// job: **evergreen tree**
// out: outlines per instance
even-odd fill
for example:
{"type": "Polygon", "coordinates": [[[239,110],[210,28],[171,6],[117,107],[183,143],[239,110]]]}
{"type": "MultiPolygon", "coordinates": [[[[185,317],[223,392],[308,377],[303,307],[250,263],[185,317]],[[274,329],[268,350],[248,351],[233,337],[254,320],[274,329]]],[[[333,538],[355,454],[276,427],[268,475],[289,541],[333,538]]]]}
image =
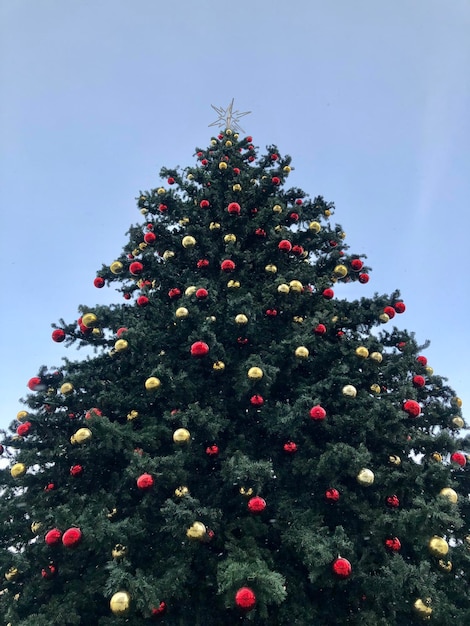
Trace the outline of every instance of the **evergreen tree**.
{"type": "Polygon", "coordinates": [[[174,626],[226,626],[243,623],[267,626],[353,624],[364,626],[406,625],[429,619],[439,625],[470,623],[467,471],[461,402],[442,378],[432,372],[413,333],[393,327],[392,317],[406,310],[398,292],[348,302],[334,293],[340,283],[367,282],[370,275],[361,255],[349,253],[342,228],[331,221],[335,206],[319,196],[312,200],[299,188],[284,188],[292,162],[273,145],[260,157],[251,140],[228,128],[197,153],[193,167],[161,170],[164,185],[139,195],[138,206],[146,223],[130,227],[128,243],[119,258],[99,271],[94,285],[116,284],[124,299],[123,305],[81,307],[78,323],[56,325],[51,338],[66,345],[95,347],[86,359],[67,360],[55,371],[43,367],[28,384],[27,408],[3,435],[2,451],[9,465],[1,471],[1,535],[0,570],[4,576],[0,599],[1,622],[13,626],[93,626],[144,625],[155,621],[174,626]]]}

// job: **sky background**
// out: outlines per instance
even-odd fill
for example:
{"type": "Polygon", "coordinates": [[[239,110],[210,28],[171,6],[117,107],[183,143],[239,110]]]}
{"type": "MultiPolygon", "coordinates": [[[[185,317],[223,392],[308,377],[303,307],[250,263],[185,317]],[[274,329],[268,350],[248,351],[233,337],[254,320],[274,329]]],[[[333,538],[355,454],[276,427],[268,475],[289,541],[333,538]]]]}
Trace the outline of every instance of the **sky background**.
{"type": "Polygon", "coordinates": [[[425,354],[435,373],[445,376],[463,401],[464,416],[470,405],[470,287],[468,249],[470,194],[470,3],[466,0],[328,0],[239,0],[235,4],[209,0],[161,2],[157,0],[3,0],[0,4],[0,234],[3,282],[0,311],[0,426],[5,427],[22,407],[18,400],[28,392],[26,384],[42,365],[60,366],[62,356],[80,357],[82,353],[51,341],[51,322],[76,320],[78,304],[121,302],[121,295],[110,289],[97,290],[93,285],[96,271],[119,256],[129,225],[142,221],[134,200],[140,191],[158,186],[161,166],[193,165],[195,146],[206,147],[215,131],[207,126],[218,117],[209,105],[226,106],[234,96],[237,110],[253,112],[241,124],[260,149],[271,143],[292,156],[295,169],[287,183],[336,203],[334,221],[342,224],[352,253],[365,253],[373,269],[369,285],[350,285],[349,298],[401,290],[408,311],[393,322],[416,333],[418,341],[432,340],[425,354]]]}

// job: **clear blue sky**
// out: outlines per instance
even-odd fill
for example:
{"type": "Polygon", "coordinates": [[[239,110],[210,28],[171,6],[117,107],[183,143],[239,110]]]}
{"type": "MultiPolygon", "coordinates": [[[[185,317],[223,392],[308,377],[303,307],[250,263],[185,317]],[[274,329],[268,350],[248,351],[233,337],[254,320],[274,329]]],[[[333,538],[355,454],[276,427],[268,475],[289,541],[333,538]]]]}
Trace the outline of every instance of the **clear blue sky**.
{"type": "Polygon", "coordinates": [[[190,165],[195,147],[208,145],[215,115],[209,105],[226,106],[234,96],[236,109],[253,111],[242,124],[258,146],[276,143],[282,153],[292,154],[295,171],[288,181],[313,195],[321,194],[337,204],[336,220],[343,225],[352,252],[366,253],[373,270],[370,284],[351,288],[350,297],[401,290],[408,311],[397,322],[432,343],[426,354],[436,373],[445,376],[464,401],[464,410],[470,406],[470,286],[468,252],[470,194],[470,5],[467,0],[396,0],[392,2],[333,0],[240,0],[235,4],[210,0],[161,2],[157,0],[8,0],[0,5],[0,160],[1,244],[3,284],[0,312],[0,426],[8,424],[21,408],[17,398],[27,393],[26,383],[41,365],[60,365],[62,356],[75,357],[75,350],[52,342],[50,324],[63,316],[68,322],[77,318],[77,305],[120,301],[121,296],[110,289],[94,289],[95,271],[119,255],[129,224],[141,221],[134,199],[140,190],[157,186],[160,166],[190,165]]]}

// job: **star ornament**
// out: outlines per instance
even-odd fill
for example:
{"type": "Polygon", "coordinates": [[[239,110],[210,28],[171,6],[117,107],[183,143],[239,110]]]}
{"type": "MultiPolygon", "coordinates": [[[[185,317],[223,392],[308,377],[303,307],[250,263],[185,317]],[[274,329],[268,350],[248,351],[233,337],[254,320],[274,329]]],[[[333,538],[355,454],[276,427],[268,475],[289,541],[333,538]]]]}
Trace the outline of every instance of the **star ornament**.
{"type": "Polygon", "coordinates": [[[217,126],[225,129],[229,129],[242,132],[246,132],[239,126],[239,120],[252,111],[243,112],[233,111],[234,99],[231,102],[227,108],[219,107],[212,105],[211,106],[216,112],[218,116],[217,120],[210,124],[209,127],[213,126],[217,126]]]}

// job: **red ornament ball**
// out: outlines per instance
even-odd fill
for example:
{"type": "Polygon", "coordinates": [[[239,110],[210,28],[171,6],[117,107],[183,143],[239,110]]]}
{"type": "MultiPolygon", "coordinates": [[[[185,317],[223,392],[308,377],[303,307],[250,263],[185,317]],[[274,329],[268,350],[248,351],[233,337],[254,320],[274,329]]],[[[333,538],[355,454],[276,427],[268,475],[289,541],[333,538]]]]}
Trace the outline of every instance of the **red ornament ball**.
{"type": "Polygon", "coordinates": [[[168,209],[167,205],[163,204],[159,204],[159,211],[162,212],[162,213],[167,211],[168,209]]]}
{"type": "Polygon", "coordinates": [[[137,481],[137,486],[141,491],[145,491],[149,490],[153,487],[154,483],[154,479],[153,478],[150,474],[146,473],[145,473],[138,477],[137,481]]]}
{"type": "Polygon", "coordinates": [[[302,246],[298,245],[294,245],[292,248],[292,254],[299,256],[303,254],[304,250],[302,246]]]}
{"type": "Polygon", "coordinates": [[[283,446],[283,450],[288,453],[291,454],[297,452],[298,448],[297,444],[295,442],[289,441],[290,442],[286,442],[283,446]]]}
{"type": "Polygon", "coordinates": [[[400,314],[405,312],[406,308],[406,307],[405,303],[400,301],[400,302],[395,303],[394,306],[395,311],[400,314]]]}
{"type": "Polygon", "coordinates": [[[64,341],[66,337],[65,331],[61,329],[57,329],[52,332],[52,337],[53,341],[59,343],[64,341]]]}
{"type": "Polygon", "coordinates": [[[200,288],[196,290],[195,294],[197,299],[202,300],[206,299],[208,296],[208,291],[204,288],[200,288]]]}
{"type": "Polygon", "coordinates": [[[201,162],[201,164],[205,166],[206,165],[208,164],[208,160],[206,159],[202,159],[201,162]]]}
{"type": "Polygon", "coordinates": [[[303,200],[300,198],[298,199],[296,199],[295,204],[299,206],[303,204],[303,200]]]}
{"type": "Polygon", "coordinates": [[[280,185],[281,180],[279,179],[281,178],[274,176],[276,177],[272,177],[272,181],[273,185],[277,186],[280,185]]]}
{"type": "Polygon", "coordinates": [[[411,417],[417,417],[420,415],[421,411],[420,405],[416,401],[412,400],[408,400],[404,402],[403,406],[403,410],[411,417]]]}
{"type": "Polygon", "coordinates": [[[173,177],[169,177],[167,180],[168,184],[173,185],[175,183],[175,179],[173,177]]]}
{"type": "Polygon", "coordinates": [[[0,444],[0,455],[3,454],[3,453],[5,450],[4,446],[0,444]]]}
{"type": "Polygon", "coordinates": [[[23,437],[27,435],[31,429],[32,425],[31,422],[28,421],[23,423],[18,426],[16,431],[18,435],[23,437]]]}
{"type": "Polygon", "coordinates": [[[320,323],[314,329],[314,333],[318,335],[322,335],[326,333],[327,331],[327,330],[325,325],[320,323]]]}
{"type": "Polygon", "coordinates": [[[148,244],[150,244],[154,243],[156,239],[156,235],[153,232],[149,232],[144,235],[144,242],[148,244]]]}
{"type": "Polygon", "coordinates": [[[139,296],[137,299],[137,305],[140,307],[144,307],[148,305],[149,303],[149,298],[145,296],[139,296]]]}
{"type": "Polygon", "coordinates": [[[386,498],[386,504],[391,508],[398,508],[400,504],[399,499],[396,495],[391,495],[386,498]]]}
{"type": "Polygon", "coordinates": [[[271,160],[272,160],[276,161],[279,157],[276,153],[273,153],[271,156],[271,160]]]}
{"type": "Polygon", "coordinates": [[[255,496],[249,500],[247,505],[250,512],[256,514],[258,514],[265,510],[266,506],[266,501],[262,498],[258,496],[255,496]]]}
{"type": "Polygon", "coordinates": [[[235,604],[240,608],[246,611],[252,610],[256,603],[256,596],[254,592],[250,588],[246,587],[242,587],[236,592],[235,597],[235,604]]]}
{"type": "Polygon", "coordinates": [[[209,352],[209,347],[205,342],[199,341],[194,343],[193,343],[190,349],[191,355],[195,357],[201,357],[206,356],[209,352]]]}
{"type": "Polygon", "coordinates": [[[281,240],[278,245],[278,249],[281,251],[286,252],[290,252],[292,249],[292,245],[290,241],[286,240],[281,240]]]}
{"type": "Polygon", "coordinates": [[[385,547],[391,551],[399,551],[401,548],[401,544],[400,540],[396,537],[392,537],[394,538],[389,538],[385,540],[385,547]]]}
{"type": "Polygon", "coordinates": [[[210,205],[209,201],[207,199],[203,199],[202,201],[201,199],[200,206],[202,208],[208,208],[210,205]]]}
{"type": "Polygon", "coordinates": [[[126,293],[123,294],[124,299],[129,300],[131,299],[131,294],[126,292],[126,293]]]}
{"type": "Polygon", "coordinates": [[[234,262],[231,260],[223,260],[221,264],[221,270],[225,272],[232,272],[235,268],[236,267],[234,262]]]}
{"type": "Polygon", "coordinates": [[[250,398],[250,403],[254,406],[261,406],[264,404],[264,400],[262,396],[258,394],[254,395],[250,398]]]}
{"type": "Polygon", "coordinates": [[[391,319],[395,317],[396,312],[394,308],[390,306],[386,306],[385,308],[384,306],[383,312],[391,319]]]}
{"type": "Polygon", "coordinates": [[[167,609],[167,605],[163,600],[159,605],[158,607],[152,609],[151,615],[152,619],[155,619],[160,617],[165,613],[167,609]]]}
{"type": "Polygon", "coordinates": [[[335,575],[343,579],[347,578],[351,575],[352,569],[351,563],[346,559],[342,557],[338,557],[332,564],[332,568],[335,575]]]}
{"type": "Polygon", "coordinates": [[[33,377],[28,381],[27,385],[30,390],[35,391],[40,391],[44,389],[45,389],[45,385],[42,383],[41,378],[37,377],[33,377]]]}
{"type": "Polygon", "coordinates": [[[129,265],[129,270],[132,275],[137,276],[141,274],[143,270],[143,264],[137,261],[134,262],[129,265]]]}
{"type": "Polygon", "coordinates": [[[116,332],[117,337],[120,338],[126,331],[127,333],[128,328],[124,327],[120,327],[116,332]]]}
{"type": "Polygon", "coordinates": [[[201,259],[197,261],[197,268],[202,269],[203,269],[209,266],[209,261],[206,259],[201,259]]]}
{"type": "Polygon", "coordinates": [[[365,273],[361,273],[358,278],[359,282],[363,284],[365,284],[369,282],[369,275],[365,273]]]}
{"type": "Polygon", "coordinates": [[[233,172],[235,175],[239,175],[241,170],[239,168],[235,167],[233,168],[233,172]]]}
{"type": "Polygon", "coordinates": [[[466,457],[463,453],[459,452],[454,452],[451,456],[451,461],[457,464],[461,467],[464,467],[466,464],[466,457]]]}
{"type": "Polygon", "coordinates": [[[265,230],[261,228],[257,228],[255,231],[255,234],[260,237],[266,237],[266,232],[265,230]]]}
{"type": "Polygon", "coordinates": [[[426,366],[428,362],[427,358],[424,356],[421,355],[416,358],[417,362],[421,365],[426,366]]]}
{"type": "Polygon", "coordinates": [[[363,266],[363,262],[359,259],[353,259],[351,262],[351,268],[355,271],[359,271],[361,270],[363,266]]]}
{"type": "Polygon", "coordinates": [[[105,283],[105,280],[101,277],[96,277],[94,280],[94,285],[96,288],[100,288],[104,287],[105,283]]]}
{"type": "Polygon", "coordinates": [[[76,546],[81,542],[82,538],[82,533],[80,529],[75,527],[73,527],[64,532],[62,539],[62,544],[68,548],[72,548],[76,546]]]}
{"type": "Polygon", "coordinates": [[[214,444],[215,445],[208,446],[206,449],[206,454],[209,456],[216,456],[219,454],[219,450],[218,446],[214,444]]]}
{"type": "Polygon", "coordinates": [[[82,474],[83,472],[83,468],[82,466],[77,464],[78,465],[73,465],[70,469],[70,475],[73,476],[78,476],[82,474]]]}
{"type": "Polygon", "coordinates": [[[415,375],[414,377],[413,375],[412,381],[413,385],[418,388],[424,387],[426,382],[424,377],[420,375],[415,375]]]}
{"type": "Polygon", "coordinates": [[[181,292],[180,289],[176,288],[173,288],[169,290],[168,295],[170,299],[176,299],[180,297],[181,296],[181,292]]]}
{"type": "Polygon", "coordinates": [[[57,573],[57,568],[53,564],[49,564],[49,565],[42,569],[41,571],[41,575],[45,580],[50,579],[54,577],[57,573]]]}
{"type": "Polygon", "coordinates": [[[312,407],[310,411],[310,415],[311,419],[316,420],[321,420],[325,419],[326,415],[326,412],[324,408],[319,405],[315,405],[317,406],[312,407]]]}
{"type": "Polygon", "coordinates": [[[253,162],[255,159],[255,157],[251,155],[248,157],[248,161],[251,162],[253,162]]]}
{"type": "Polygon", "coordinates": [[[228,213],[232,215],[239,215],[241,211],[241,208],[239,204],[234,202],[233,202],[229,204],[227,208],[228,213]]]}
{"type": "Polygon", "coordinates": [[[95,407],[92,408],[86,412],[85,417],[86,419],[90,419],[93,417],[101,417],[102,415],[102,411],[99,409],[95,407]]]}
{"type": "Polygon", "coordinates": [[[293,222],[297,222],[299,219],[299,214],[295,212],[293,212],[289,214],[289,220],[293,222]]]}
{"type": "Polygon", "coordinates": [[[49,492],[55,490],[55,485],[52,481],[51,483],[49,483],[44,487],[44,491],[47,492],[49,492]]]}
{"type": "Polygon", "coordinates": [[[334,293],[333,289],[329,288],[327,288],[323,290],[322,294],[325,299],[331,299],[334,297],[334,293]]]}
{"type": "Polygon", "coordinates": [[[328,501],[333,502],[335,502],[339,500],[340,496],[339,492],[337,489],[333,488],[328,488],[325,493],[325,497],[328,501]]]}
{"type": "Polygon", "coordinates": [[[276,317],[278,313],[276,309],[267,309],[266,311],[266,315],[269,317],[276,317]]]}

